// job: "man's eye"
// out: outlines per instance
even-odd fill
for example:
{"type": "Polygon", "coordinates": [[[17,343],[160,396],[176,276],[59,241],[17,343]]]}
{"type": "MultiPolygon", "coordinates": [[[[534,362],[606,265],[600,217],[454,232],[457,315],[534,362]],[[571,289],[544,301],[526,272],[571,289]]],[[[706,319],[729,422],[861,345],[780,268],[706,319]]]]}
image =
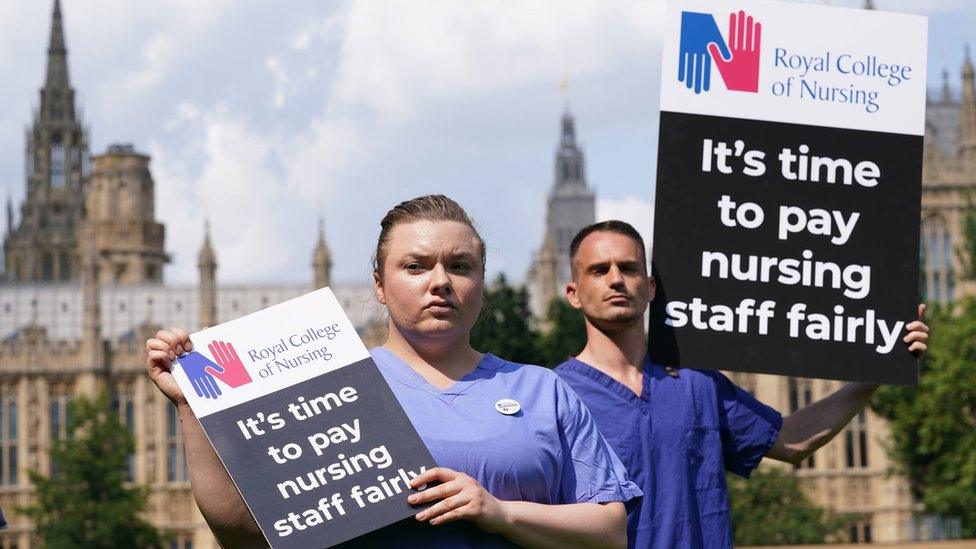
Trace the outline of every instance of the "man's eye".
{"type": "Polygon", "coordinates": [[[419,272],[423,270],[423,266],[418,263],[410,263],[405,266],[405,268],[410,272],[419,272]]]}
{"type": "Polygon", "coordinates": [[[471,266],[469,264],[465,263],[457,263],[453,265],[452,264],[452,269],[456,271],[463,272],[468,272],[471,270],[471,266]]]}

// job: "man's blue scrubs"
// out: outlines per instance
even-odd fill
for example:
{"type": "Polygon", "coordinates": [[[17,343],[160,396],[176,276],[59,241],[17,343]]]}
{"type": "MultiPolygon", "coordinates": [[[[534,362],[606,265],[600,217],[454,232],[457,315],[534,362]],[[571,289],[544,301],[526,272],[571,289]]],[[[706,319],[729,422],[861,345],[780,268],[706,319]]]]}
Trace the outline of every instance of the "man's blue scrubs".
{"type": "Polygon", "coordinates": [[[662,367],[645,360],[642,392],[639,396],[622,384],[596,369],[576,359],[571,359],[554,369],[578,394],[592,414],[602,432],[628,470],[628,478],[637,484],[644,493],[642,501],[630,509],[628,516],[629,547],[731,547],[732,530],[725,475],[726,470],[747,478],[778,438],[783,416],[735,385],[719,372],[681,369],[677,378],[667,375],[662,367]]]}
{"type": "MultiPolygon", "coordinates": [[[[627,502],[642,495],[634,484],[628,481],[623,466],[600,433],[590,414],[577,395],[553,372],[542,367],[515,364],[486,353],[475,370],[447,389],[437,389],[390,351],[378,346],[370,351],[374,360],[438,465],[468,474],[498,499],[526,501],[546,504],[627,502]],[[495,407],[503,399],[516,400],[519,411],[506,415],[495,407]]],[[[465,520],[438,526],[420,525],[412,518],[355,541],[352,545],[411,547],[509,547],[514,546],[501,536],[488,534],[465,520]]]]}

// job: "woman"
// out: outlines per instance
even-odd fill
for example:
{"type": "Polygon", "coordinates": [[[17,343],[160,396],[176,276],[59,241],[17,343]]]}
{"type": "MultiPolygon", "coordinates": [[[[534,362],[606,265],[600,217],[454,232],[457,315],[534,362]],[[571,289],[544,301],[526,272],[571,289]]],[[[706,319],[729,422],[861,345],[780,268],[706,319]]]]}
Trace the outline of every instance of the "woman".
{"type": "MultiPolygon", "coordinates": [[[[389,313],[389,335],[385,344],[370,353],[439,465],[417,477],[411,487],[422,490],[408,497],[411,504],[436,503],[416,515],[416,520],[435,527],[400,524],[357,540],[361,543],[431,546],[567,546],[626,546],[624,502],[640,495],[639,490],[624,478],[624,471],[576,395],[550,371],[537,367],[516,365],[472,349],[468,337],[482,306],[486,248],[465,211],[451,199],[440,195],[416,198],[396,206],[383,218],[374,261],[374,291],[389,313]]],[[[194,495],[208,523],[225,546],[261,543],[260,533],[169,372],[173,358],[192,348],[185,330],[161,331],[147,342],[149,374],[160,389],[180,409],[194,495]]]]}

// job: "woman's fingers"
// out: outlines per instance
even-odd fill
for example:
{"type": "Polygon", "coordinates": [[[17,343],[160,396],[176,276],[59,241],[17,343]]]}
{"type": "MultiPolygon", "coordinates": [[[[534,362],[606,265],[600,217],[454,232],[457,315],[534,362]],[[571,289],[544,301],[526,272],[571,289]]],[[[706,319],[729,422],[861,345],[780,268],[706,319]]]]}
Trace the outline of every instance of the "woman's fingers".
{"type": "Polygon", "coordinates": [[[460,491],[462,487],[452,481],[429,488],[415,494],[410,495],[407,499],[409,504],[416,505],[445,498],[453,495],[460,491]]]}
{"type": "Polygon", "coordinates": [[[443,467],[435,467],[420,474],[411,481],[410,486],[415,489],[426,484],[436,481],[445,482],[452,480],[459,475],[459,473],[451,469],[443,467]]]}
{"type": "Polygon", "coordinates": [[[420,521],[431,521],[431,524],[436,524],[443,514],[456,510],[461,507],[466,505],[470,499],[463,491],[441,501],[416,515],[416,519],[420,521]]]}

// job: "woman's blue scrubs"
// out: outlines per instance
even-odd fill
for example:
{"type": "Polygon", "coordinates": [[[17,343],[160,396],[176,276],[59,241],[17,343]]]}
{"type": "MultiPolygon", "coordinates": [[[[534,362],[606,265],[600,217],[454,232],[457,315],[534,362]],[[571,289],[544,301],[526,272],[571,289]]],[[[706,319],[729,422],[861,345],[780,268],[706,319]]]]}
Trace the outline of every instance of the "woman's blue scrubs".
{"type": "MultiPolygon", "coordinates": [[[[390,351],[380,347],[370,350],[373,358],[438,465],[468,474],[497,498],[548,504],[626,502],[641,495],[640,489],[626,479],[625,469],[598,430],[589,412],[572,389],[551,371],[540,367],[510,363],[487,353],[473,371],[447,389],[437,389],[390,351]],[[516,400],[519,410],[515,413],[502,413],[496,407],[498,401],[516,400]]],[[[465,520],[431,527],[412,518],[354,541],[352,545],[381,545],[437,547],[505,547],[513,545],[503,537],[486,533],[465,520]]]]}

